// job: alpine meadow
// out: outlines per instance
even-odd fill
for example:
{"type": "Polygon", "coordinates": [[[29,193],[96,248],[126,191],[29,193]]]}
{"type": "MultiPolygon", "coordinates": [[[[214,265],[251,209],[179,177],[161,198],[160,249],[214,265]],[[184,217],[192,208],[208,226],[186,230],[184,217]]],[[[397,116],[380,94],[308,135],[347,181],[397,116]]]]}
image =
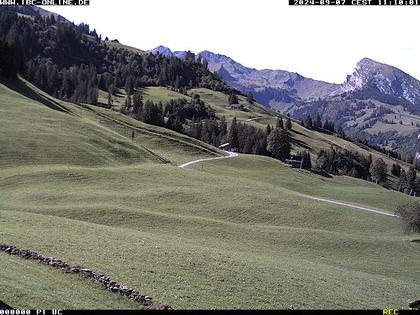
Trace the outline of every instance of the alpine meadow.
{"type": "MultiPolygon", "coordinates": [[[[0,303],[15,309],[109,309],[113,310],[182,309],[407,309],[419,298],[420,218],[418,199],[420,192],[420,155],[414,145],[397,145],[402,138],[413,142],[419,105],[414,97],[403,101],[390,90],[380,99],[371,79],[366,89],[349,88],[341,94],[336,85],[304,78],[284,79],[273,94],[260,88],[262,75],[213,53],[174,52],[162,46],[150,51],[129,46],[99,34],[86,23],[76,24],[59,15],[35,6],[0,6],[0,303]],[[386,116],[402,115],[398,136],[376,141],[373,129],[361,127],[361,117],[375,111],[386,116]],[[349,112],[359,104],[353,121],[349,112]],[[304,90],[310,97],[296,96],[304,90]]],[[[346,86],[363,81],[355,78],[363,74],[375,76],[386,67],[366,60],[346,86]],[[366,70],[374,64],[375,74],[366,70]]],[[[414,89],[417,83],[391,68],[414,89]]],[[[375,121],[370,128],[381,128],[375,121]]]]}

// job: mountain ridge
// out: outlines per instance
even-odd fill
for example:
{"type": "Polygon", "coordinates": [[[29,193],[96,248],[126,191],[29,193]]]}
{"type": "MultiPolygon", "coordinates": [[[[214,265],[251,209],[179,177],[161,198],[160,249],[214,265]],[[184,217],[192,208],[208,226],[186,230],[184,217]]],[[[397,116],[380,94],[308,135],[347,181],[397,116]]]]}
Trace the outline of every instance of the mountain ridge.
{"type": "Polygon", "coordinates": [[[373,143],[389,149],[402,151],[417,152],[416,147],[420,124],[420,81],[403,71],[393,66],[366,57],[357,62],[353,73],[349,74],[341,84],[330,83],[305,77],[295,72],[266,69],[259,70],[245,66],[227,56],[204,50],[196,55],[207,61],[209,70],[216,73],[231,86],[245,93],[252,93],[257,102],[274,109],[284,114],[288,114],[302,121],[308,115],[314,117],[318,112],[321,116],[322,121],[333,121],[348,134],[368,140],[373,143]]]}

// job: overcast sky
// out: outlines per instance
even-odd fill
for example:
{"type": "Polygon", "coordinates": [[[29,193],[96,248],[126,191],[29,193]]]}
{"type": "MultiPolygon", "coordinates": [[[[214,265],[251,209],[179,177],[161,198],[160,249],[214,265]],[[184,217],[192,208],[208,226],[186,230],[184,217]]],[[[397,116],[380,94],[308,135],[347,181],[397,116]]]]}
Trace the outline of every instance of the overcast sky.
{"type": "Polygon", "coordinates": [[[307,77],[338,83],[344,81],[347,74],[352,72],[356,63],[364,57],[393,65],[420,79],[420,7],[366,7],[290,7],[285,0],[129,0],[91,0],[90,6],[74,7],[44,6],[43,8],[60,14],[76,23],[84,22],[89,24],[105,37],[114,38],[125,44],[146,50],[152,49],[161,44],[175,50],[190,50],[196,53],[203,50],[208,50],[226,55],[247,66],[259,69],[267,68],[280,69],[297,72],[307,77]]]}

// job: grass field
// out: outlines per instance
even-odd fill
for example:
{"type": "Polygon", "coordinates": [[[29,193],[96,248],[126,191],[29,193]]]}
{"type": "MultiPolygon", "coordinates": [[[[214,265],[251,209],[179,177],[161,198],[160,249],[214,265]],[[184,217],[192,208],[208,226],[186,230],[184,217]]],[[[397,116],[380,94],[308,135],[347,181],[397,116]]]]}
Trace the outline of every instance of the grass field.
{"type": "Polygon", "coordinates": [[[1,266],[0,273],[1,300],[6,301],[13,307],[18,307],[21,309],[32,309],[36,308],[55,309],[58,307],[61,309],[89,308],[90,309],[143,309],[142,305],[118,295],[111,294],[100,287],[79,276],[69,275],[57,270],[53,270],[36,262],[29,261],[2,253],[0,253],[1,266]]]}
{"type": "MultiPolygon", "coordinates": [[[[392,211],[412,198],[368,182],[346,177],[324,178],[310,173],[294,170],[271,158],[241,155],[237,158],[201,163],[184,170],[175,165],[180,161],[207,156],[218,156],[219,152],[197,141],[137,122],[109,110],[78,106],[60,102],[71,114],[53,110],[32,99],[28,99],[0,85],[1,148],[0,187],[0,242],[26,248],[107,273],[111,277],[176,308],[351,308],[407,308],[407,300],[416,298],[420,289],[418,264],[420,247],[415,238],[403,236],[397,219],[381,215],[303,198],[298,193],[331,198],[392,211]],[[123,153],[112,154],[114,139],[123,153]],[[125,129],[138,131],[133,142],[125,129]],[[168,158],[173,163],[163,163],[160,158],[168,158]],[[97,114],[108,115],[111,120],[97,114]]],[[[95,308],[98,301],[107,298],[110,306],[130,308],[134,306],[107,291],[92,289],[89,283],[30,262],[0,254],[0,262],[7,267],[0,272],[0,295],[5,302],[17,307],[40,307],[44,305],[66,308],[95,308]],[[52,282],[59,283],[60,290],[53,290],[52,282]],[[80,302],[77,295],[87,291],[80,302]]]]}

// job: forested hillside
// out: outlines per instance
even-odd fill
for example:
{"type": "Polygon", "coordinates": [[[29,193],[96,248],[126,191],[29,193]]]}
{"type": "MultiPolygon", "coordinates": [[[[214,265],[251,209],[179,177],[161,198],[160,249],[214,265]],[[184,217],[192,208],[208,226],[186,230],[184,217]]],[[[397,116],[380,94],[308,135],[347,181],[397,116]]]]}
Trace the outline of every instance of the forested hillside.
{"type": "Polygon", "coordinates": [[[129,94],[135,87],[154,86],[169,86],[179,91],[195,87],[205,87],[214,90],[228,92],[232,90],[216,75],[207,70],[207,62],[202,62],[191,53],[185,60],[150,54],[140,54],[126,49],[110,47],[97,33],[84,23],[77,25],[55,18],[54,15],[43,17],[34,11],[32,16],[18,14],[18,9],[13,7],[0,7],[0,50],[1,54],[0,71],[3,75],[12,77],[19,73],[45,91],[58,98],[75,102],[83,103],[96,104],[98,97],[98,89],[114,93],[116,88],[125,88],[129,94]]]}

